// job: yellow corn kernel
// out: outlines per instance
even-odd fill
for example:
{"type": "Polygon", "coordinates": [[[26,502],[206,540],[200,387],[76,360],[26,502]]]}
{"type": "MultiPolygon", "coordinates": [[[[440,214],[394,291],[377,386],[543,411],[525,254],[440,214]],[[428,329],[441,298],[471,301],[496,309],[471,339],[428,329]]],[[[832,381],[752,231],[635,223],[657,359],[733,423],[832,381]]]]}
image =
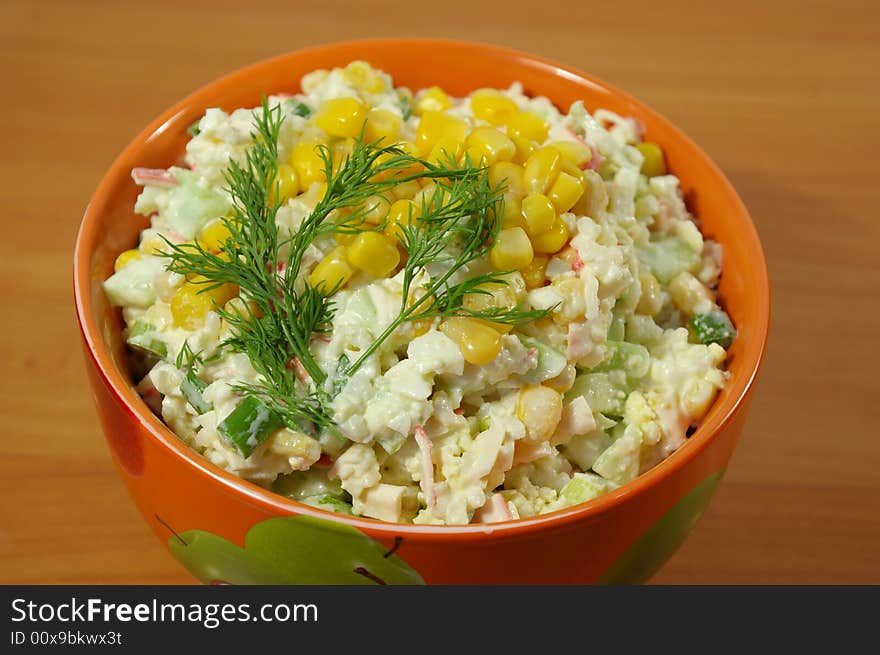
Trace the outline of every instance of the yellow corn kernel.
{"type": "Polygon", "coordinates": [[[561,419],[563,407],[561,394],[553,389],[541,385],[531,387],[527,387],[520,392],[516,408],[516,414],[525,426],[527,439],[539,442],[548,440],[556,430],[561,419]]]}
{"type": "Polygon", "coordinates": [[[429,162],[444,165],[452,161],[458,161],[463,149],[464,143],[457,135],[451,134],[447,134],[437,140],[426,159],[429,162]]]}
{"type": "Polygon", "coordinates": [[[503,195],[503,199],[504,203],[502,217],[502,228],[507,228],[518,227],[525,228],[525,222],[522,215],[522,201],[519,195],[509,192],[503,195]]]}
{"type": "Polygon", "coordinates": [[[409,180],[409,181],[396,184],[391,190],[396,199],[401,200],[412,199],[422,188],[417,180],[409,180]]]}
{"type": "Polygon", "coordinates": [[[433,319],[424,318],[422,319],[418,319],[411,321],[413,337],[421,336],[427,333],[431,328],[433,324],[433,319]]]}
{"type": "Polygon", "coordinates": [[[466,294],[462,300],[462,306],[466,309],[472,311],[481,311],[496,308],[511,310],[517,306],[517,298],[516,293],[512,285],[505,282],[502,283],[482,284],[475,290],[466,294]]]}
{"type": "Polygon", "coordinates": [[[535,255],[531,263],[522,273],[527,289],[533,289],[543,286],[546,281],[546,268],[549,258],[545,255],[535,255]]]}
{"type": "Polygon", "coordinates": [[[450,98],[440,87],[434,86],[427,89],[420,97],[413,109],[415,114],[419,116],[429,111],[435,111],[442,112],[449,108],[452,104],[450,98]]]}
{"type": "Polygon", "coordinates": [[[420,213],[420,206],[411,200],[401,199],[394,202],[389,209],[384,230],[385,235],[396,241],[399,241],[403,233],[401,229],[401,225],[408,225],[417,219],[420,213]]]}
{"type": "Polygon", "coordinates": [[[114,271],[117,272],[123,268],[128,264],[135,260],[140,259],[141,255],[140,251],[136,249],[131,249],[123,252],[117,257],[114,263],[114,271]]]}
{"type": "Polygon", "coordinates": [[[568,363],[561,373],[555,377],[544,381],[542,385],[554,390],[561,394],[565,394],[572,387],[576,377],[576,369],[574,365],[568,363]]]}
{"type": "Polygon", "coordinates": [[[569,235],[569,231],[567,226],[564,221],[557,217],[550,230],[541,234],[532,237],[531,241],[535,252],[543,254],[554,254],[563,248],[568,241],[569,235]]]}
{"type": "Polygon", "coordinates": [[[215,253],[219,252],[222,246],[232,235],[227,223],[222,219],[215,219],[206,224],[201,231],[198,241],[202,248],[210,252],[215,253]]]}
{"type": "Polygon", "coordinates": [[[536,142],[518,137],[511,137],[516,147],[516,153],[512,161],[523,166],[538,148],[538,146],[536,142]]]}
{"type": "Polygon", "coordinates": [[[276,431],[267,439],[265,448],[273,455],[281,457],[289,461],[300,461],[310,464],[318,460],[322,454],[320,443],[316,440],[302,432],[285,428],[276,431]]]}
{"type": "Polygon", "coordinates": [[[644,158],[641,167],[641,173],[649,177],[662,175],[666,175],[667,169],[663,152],[658,144],[651,142],[642,142],[635,146],[640,151],[644,158]]]}
{"type": "Polygon", "coordinates": [[[457,344],[460,343],[465,327],[470,320],[462,317],[451,317],[441,321],[438,327],[439,331],[441,332],[457,344]]]}
{"type": "Polygon", "coordinates": [[[557,253],[556,257],[572,266],[576,258],[579,257],[579,252],[575,248],[571,246],[567,246],[567,247],[558,253],[557,253]]]}
{"type": "Polygon", "coordinates": [[[396,268],[400,260],[400,255],[395,242],[383,234],[371,231],[366,231],[357,235],[347,249],[347,260],[357,268],[365,272],[375,279],[387,276],[396,268]]]}
{"type": "Polygon", "coordinates": [[[659,282],[650,272],[642,271],[639,275],[639,279],[641,290],[641,294],[636,309],[636,313],[652,316],[656,315],[661,310],[663,303],[663,297],[662,288],[659,282]]]}
{"type": "Polygon", "coordinates": [[[598,173],[592,170],[586,170],[581,172],[585,191],[570,211],[578,216],[588,216],[592,217],[596,215],[597,211],[604,209],[607,205],[608,199],[604,184],[598,173]]]}
{"type": "Polygon", "coordinates": [[[334,231],[333,236],[338,245],[347,245],[352,242],[359,232],[350,231],[352,227],[357,225],[357,219],[351,219],[354,209],[346,207],[333,210],[328,215],[326,220],[341,226],[338,230],[334,231]]]}
{"type": "Polygon", "coordinates": [[[309,283],[314,289],[322,288],[325,293],[331,293],[345,285],[354,272],[346,257],[346,248],[342,246],[337,246],[324,257],[313,269],[309,277],[309,283]]]}
{"type": "Polygon", "coordinates": [[[546,122],[539,116],[533,112],[528,111],[518,113],[507,123],[507,133],[511,138],[515,137],[528,140],[535,141],[540,143],[546,140],[549,128],[546,122]]]}
{"type": "MultiPolygon", "coordinates": [[[[386,169],[373,174],[369,179],[370,182],[378,182],[391,179],[399,173],[394,169],[386,169]]],[[[376,167],[385,165],[396,155],[386,152],[377,156],[375,160],[376,167]]],[[[383,145],[389,145],[387,142],[383,145]]]]}
{"type": "Polygon", "coordinates": [[[206,314],[213,306],[213,302],[208,294],[199,294],[195,285],[186,283],[177,290],[171,299],[170,306],[174,324],[185,329],[196,329],[200,327],[206,314]]]}
{"type": "Polygon", "coordinates": [[[240,297],[235,297],[224,304],[223,309],[228,313],[233,314],[243,319],[259,318],[263,315],[258,305],[255,301],[245,301],[240,297]]]}
{"type": "MultiPolygon", "coordinates": [[[[481,285],[477,291],[465,295],[462,304],[465,309],[472,311],[482,311],[495,308],[510,310],[515,309],[518,303],[518,299],[513,285],[522,278],[513,272],[510,277],[511,283],[487,284],[481,285]],[[518,277],[513,278],[514,274],[518,277]]],[[[499,323],[481,319],[475,319],[503,334],[510,332],[514,328],[512,324],[499,323]]]]}
{"type": "Polygon", "coordinates": [[[334,233],[334,237],[337,245],[348,246],[353,242],[357,235],[352,232],[338,231],[334,233]]]}
{"type": "Polygon", "coordinates": [[[389,145],[393,143],[398,139],[402,123],[402,118],[396,113],[387,109],[373,109],[369,113],[364,131],[364,137],[367,142],[373,142],[382,140],[383,145],[389,145]]]}
{"type": "Polygon", "coordinates": [[[170,302],[170,309],[175,325],[190,330],[196,329],[201,326],[207,313],[216,306],[223,306],[233,298],[238,292],[237,286],[230,284],[225,284],[211,289],[207,288],[207,284],[203,277],[201,279],[184,283],[174,294],[170,302]]]}
{"type": "Polygon", "coordinates": [[[547,145],[558,149],[564,160],[580,168],[586,165],[592,159],[592,152],[589,146],[579,141],[555,141],[547,145]]]}
{"type": "Polygon", "coordinates": [[[488,166],[496,163],[512,159],[516,151],[515,143],[506,135],[493,127],[483,126],[474,129],[468,136],[465,143],[465,151],[474,165],[484,165],[488,166]]]}
{"type": "Polygon", "coordinates": [[[320,155],[318,149],[321,144],[311,141],[301,141],[295,145],[291,153],[290,162],[294,168],[298,178],[300,186],[304,190],[308,189],[312,183],[325,181],[324,161],[320,155]]]}
{"type": "Polygon", "coordinates": [[[412,198],[413,202],[420,208],[425,207],[440,207],[448,201],[448,194],[443,188],[438,186],[435,182],[431,181],[423,186],[412,198]]]}
{"type": "Polygon", "coordinates": [[[426,111],[421,118],[416,133],[415,143],[417,152],[423,154],[430,153],[441,138],[446,137],[461,143],[466,137],[468,128],[467,124],[463,121],[438,111],[426,111]]]}
{"type": "Polygon", "coordinates": [[[562,157],[560,169],[560,172],[564,172],[573,177],[577,180],[582,182],[586,187],[585,174],[584,170],[562,157]]]}
{"type": "Polygon", "coordinates": [[[365,105],[355,98],[347,97],[329,99],[315,117],[314,121],[317,126],[331,136],[344,137],[355,137],[360,134],[367,115],[365,105]]]}
{"type": "Polygon", "coordinates": [[[553,227],[554,223],[557,219],[556,211],[552,202],[548,197],[540,193],[531,193],[524,198],[522,202],[522,215],[525,224],[525,228],[529,235],[533,237],[547,232],[553,227]]]}
{"type": "Polygon", "coordinates": [[[372,225],[378,225],[387,217],[389,209],[391,205],[391,201],[383,195],[373,195],[366,199],[362,204],[360,208],[364,221],[372,225]]]}
{"type": "MultiPolygon", "coordinates": [[[[396,176],[400,177],[412,175],[419,173],[425,170],[424,165],[418,162],[414,162],[407,167],[396,169],[395,174],[396,176]]],[[[396,144],[404,153],[417,157],[420,154],[418,148],[415,143],[407,141],[403,141],[396,144]]]]}
{"type": "Polygon", "coordinates": [[[681,407],[692,420],[697,420],[703,417],[708,410],[718,391],[717,387],[707,380],[695,377],[685,384],[684,388],[681,393],[681,407]]]}
{"type": "Polygon", "coordinates": [[[501,348],[501,336],[498,331],[486,324],[471,318],[461,317],[453,317],[441,322],[439,329],[459,346],[465,361],[478,365],[490,362],[497,356],[501,348]]]}
{"type": "Polygon", "coordinates": [[[524,184],[527,192],[534,193],[545,193],[555,180],[561,168],[561,154],[557,149],[546,146],[538,149],[529,157],[524,166],[524,184]]]}
{"type": "Polygon", "coordinates": [[[510,306],[512,308],[516,306],[514,305],[525,300],[527,290],[523,276],[519,271],[513,271],[500,276],[506,283],[507,287],[513,294],[515,304],[510,306]]]}
{"type": "Polygon", "coordinates": [[[565,327],[571,323],[583,319],[587,308],[582,281],[575,277],[562,276],[553,280],[552,285],[555,290],[562,298],[562,302],[555,307],[551,316],[552,320],[559,325],[565,327]]]}
{"type": "Polygon", "coordinates": [[[350,63],[343,70],[343,75],[348,83],[352,85],[355,89],[363,93],[372,94],[376,94],[380,93],[385,89],[385,85],[380,75],[365,61],[358,60],[350,63]]]}
{"type": "Polygon", "coordinates": [[[506,191],[521,195],[524,193],[523,176],[524,172],[522,166],[516,164],[508,161],[500,161],[489,167],[488,174],[489,183],[494,187],[503,185],[506,191]]]}
{"type": "Polygon", "coordinates": [[[271,184],[269,196],[270,201],[279,205],[283,205],[288,199],[297,195],[300,190],[298,177],[295,167],[288,164],[278,164],[277,173],[275,180],[275,184],[271,184]],[[277,188],[278,195],[276,198],[276,189],[277,188]]]}
{"type": "Polygon", "coordinates": [[[348,138],[337,140],[332,144],[331,149],[333,156],[333,162],[334,170],[338,170],[351,155],[354,149],[355,142],[354,138],[348,138]]]}
{"type": "Polygon", "coordinates": [[[299,198],[308,206],[312,209],[326,195],[327,187],[327,182],[322,180],[311,183],[299,198]]]}
{"type": "Polygon", "coordinates": [[[490,260],[493,266],[500,270],[518,270],[525,269],[531,262],[534,256],[533,247],[526,232],[519,226],[500,230],[497,238],[490,251],[490,260]]]}
{"type": "Polygon", "coordinates": [[[140,242],[138,246],[138,250],[141,254],[154,255],[158,255],[164,253],[169,248],[168,245],[162,237],[156,233],[148,233],[140,242]]]}
{"type": "Polygon", "coordinates": [[[699,313],[704,313],[713,309],[715,302],[712,292],[698,279],[688,271],[683,271],[673,278],[668,285],[668,292],[673,302],[679,310],[690,316],[699,313]]]}
{"type": "Polygon", "coordinates": [[[471,108],[475,117],[494,125],[503,125],[509,122],[518,112],[517,106],[513,100],[496,89],[480,89],[473,92],[470,97],[471,108]]]}
{"type": "Polygon", "coordinates": [[[584,193],[585,185],[582,177],[576,177],[564,171],[559,173],[555,181],[548,192],[547,196],[559,212],[564,213],[571,209],[584,193]]]}
{"type": "Polygon", "coordinates": [[[425,293],[423,289],[411,290],[407,300],[407,309],[417,309],[420,311],[425,311],[436,303],[436,295],[429,293],[425,293]]]}

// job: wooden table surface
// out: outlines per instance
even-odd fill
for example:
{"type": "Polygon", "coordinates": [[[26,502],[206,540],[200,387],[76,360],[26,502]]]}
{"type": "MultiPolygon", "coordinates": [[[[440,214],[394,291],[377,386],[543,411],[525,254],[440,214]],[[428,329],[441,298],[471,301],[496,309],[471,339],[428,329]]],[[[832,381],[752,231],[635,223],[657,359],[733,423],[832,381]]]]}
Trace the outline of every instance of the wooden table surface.
{"type": "Polygon", "coordinates": [[[720,490],[698,527],[654,581],[664,583],[880,583],[880,385],[877,374],[880,332],[880,234],[877,130],[880,126],[880,11],[874,2],[735,2],[712,7],[692,2],[565,3],[507,2],[261,2],[248,9],[245,2],[34,2],[5,0],[0,6],[0,63],[4,89],[0,112],[0,217],[6,237],[0,241],[0,288],[3,302],[0,391],[0,583],[189,583],[191,579],[143,524],[112,466],[87,387],[71,295],[72,250],[80,217],[96,184],[115,155],[150,119],[189,91],[227,71],[274,54],[327,41],[382,36],[433,36],[485,41],[536,53],[587,70],[626,90],[663,113],[705,148],[730,178],[751,211],[765,246],[773,286],[773,321],[770,344],[745,432],[720,490]]]}

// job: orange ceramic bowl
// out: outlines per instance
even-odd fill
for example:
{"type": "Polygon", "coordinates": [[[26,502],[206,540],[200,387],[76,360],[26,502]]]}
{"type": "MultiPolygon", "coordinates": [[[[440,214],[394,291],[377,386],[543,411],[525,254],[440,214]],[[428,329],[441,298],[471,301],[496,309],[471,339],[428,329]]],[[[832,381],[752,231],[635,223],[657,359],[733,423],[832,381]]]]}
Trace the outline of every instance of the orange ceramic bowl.
{"type": "Polygon", "coordinates": [[[254,583],[408,583],[459,584],[639,582],[645,580],[667,560],[704,510],[725,469],[743,426],[749,398],[764,352],[769,322],[769,284],[763,252],[747,210],[718,167],[686,136],[647,106],[590,75],[530,55],[486,45],[435,40],[376,40],[328,45],[290,53],[237,71],[196,91],[154,120],[120,153],[99,185],[83,218],[75,253],[75,300],[90,378],[103,428],[119,471],[144,518],[185,567],[203,582],[254,583]],[[186,127],[210,107],[232,108],[256,106],[265,93],[296,92],[302,75],[315,69],[337,67],[361,58],[392,74],[396,84],[416,89],[437,85],[460,97],[479,87],[503,87],[520,80],[528,94],[545,95],[564,111],[577,99],[591,109],[603,107],[643,121],[648,139],[662,144],[671,172],[679,176],[690,210],[701,219],[703,232],[724,245],[724,265],[719,294],[739,333],[729,352],[729,381],[694,434],[676,453],[635,480],[595,500],[546,515],[489,525],[441,526],[398,525],[332,514],[282,498],[219,469],[183,444],[149,409],[134,389],[129,374],[119,312],[109,305],[100,286],[112,271],[115,255],[134,246],[147,220],[132,213],[138,190],[128,175],[135,166],[165,168],[179,160],[187,140],[186,127]]]}

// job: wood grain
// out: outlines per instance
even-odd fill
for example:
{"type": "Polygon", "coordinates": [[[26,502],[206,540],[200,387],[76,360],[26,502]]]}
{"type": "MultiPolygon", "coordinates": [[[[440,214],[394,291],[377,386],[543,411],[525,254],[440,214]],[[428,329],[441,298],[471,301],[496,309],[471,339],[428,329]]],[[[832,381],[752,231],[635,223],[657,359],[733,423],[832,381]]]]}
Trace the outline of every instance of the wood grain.
{"type": "Polygon", "coordinates": [[[147,121],[189,91],[227,71],[277,53],[326,41],[381,36],[433,36],[485,41],[534,52],[592,72],[651,104],[699,142],[727,173],[754,216],[766,250],[774,294],[771,342],[745,434],[714,503],[683,547],[654,580],[661,583],[880,583],[880,505],[878,385],[880,187],[876,180],[880,102],[880,10],[875,2],[741,2],[712,6],[688,2],[567,3],[545,12],[535,1],[414,3],[262,2],[254,8],[242,2],[7,2],[0,4],[3,98],[0,104],[0,172],[4,237],[0,242],[0,293],[3,299],[0,392],[0,583],[187,583],[191,581],[142,523],[113,469],[87,389],[70,291],[72,250],[79,219],[91,193],[112,158],[147,121]]]}

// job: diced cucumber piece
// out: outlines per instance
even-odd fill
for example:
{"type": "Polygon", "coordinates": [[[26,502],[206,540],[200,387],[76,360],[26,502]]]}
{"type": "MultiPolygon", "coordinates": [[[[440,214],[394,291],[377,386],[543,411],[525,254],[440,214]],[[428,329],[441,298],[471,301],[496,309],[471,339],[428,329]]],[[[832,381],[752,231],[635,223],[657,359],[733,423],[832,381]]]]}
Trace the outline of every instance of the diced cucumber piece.
{"type": "Polygon", "coordinates": [[[339,497],[331,495],[319,495],[302,498],[300,502],[317,508],[326,510],[341,514],[349,515],[353,515],[352,504],[339,497]]]}
{"type": "Polygon", "coordinates": [[[604,414],[600,412],[594,412],[594,417],[596,421],[598,430],[606,431],[616,426],[619,422],[619,421],[610,418],[604,414]]]}
{"type": "Polygon", "coordinates": [[[626,322],[625,341],[646,345],[651,344],[658,340],[663,334],[663,329],[656,323],[652,317],[638,314],[634,314],[628,318],[626,322]]]}
{"type": "Polygon", "coordinates": [[[651,358],[648,349],[641,345],[622,341],[609,341],[605,344],[607,352],[606,359],[590,371],[595,373],[616,370],[623,370],[629,379],[638,379],[644,377],[650,369],[651,358]]]}
{"type": "Polygon", "coordinates": [[[684,240],[677,236],[673,236],[657,241],[639,245],[636,248],[638,258],[641,263],[649,268],[652,274],[664,285],[681,272],[688,271],[693,272],[700,264],[700,253],[694,251],[684,240]]]}
{"type": "Polygon", "coordinates": [[[624,484],[635,478],[639,473],[641,450],[641,432],[634,426],[627,426],[623,431],[622,435],[615,439],[611,445],[600,455],[594,463],[592,469],[604,478],[618,484],[624,484]]]}
{"type": "Polygon", "coordinates": [[[704,314],[697,314],[690,321],[699,342],[703,344],[716,343],[725,348],[729,347],[736,336],[736,331],[728,315],[722,310],[718,309],[704,314]]]}
{"type": "Polygon", "coordinates": [[[218,432],[234,445],[244,457],[250,456],[254,449],[267,439],[274,432],[285,425],[280,416],[261,402],[258,398],[249,395],[237,405],[233,410],[218,426],[218,432]]]}
{"type": "Polygon", "coordinates": [[[582,503],[597,497],[613,489],[617,486],[612,482],[594,474],[588,473],[575,473],[571,480],[564,486],[559,495],[571,503],[582,503]]]}
{"type": "Polygon", "coordinates": [[[351,363],[349,357],[343,353],[339,358],[337,364],[336,375],[332,385],[332,397],[336,397],[343,391],[349,380],[348,369],[351,363]]]}
{"type": "Polygon", "coordinates": [[[202,393],[207,387],[206,383],[197,376],[194,370],[189,369],[184,377],[180,387],[182,393],[188,402],[199,414],[203,414],[214,409],[212,404],[204,400],[202,393]]]}
{"type": "Polygon", "coordinates": [[[322,449],[322,452],[335,459],[344,451],[349,443],[349,440],[338,433],[337,429],[325,428],[319,433],[317,437],[322,449]]]}
{"type": "Polygon", "coordinates": [[[165,358],[167,355],[167,346],[165,342],[153,335],[156,330],[155,326],[143,320],[139,320],[133,325],[126,341],[127,344],[134,348],[160,358],[165,358]]]}
{"type": "Polygon", "coordinates": [[[400,106],[403,120],[405,121],[409,119],[412,115],[412,105],[410,97],[407,95],[400,95],[399,98],[400,106]]]}
{"type": "Polygon", "coordinates": [[[571,462],[575,464],[584,471],[591,469],[594,463],[601,453],[605,451],[611,444],[612,440],[604,430],[598,429],[586,434],[573,436],[564,446],[564,456],[571,462]]]}
{"type": "Polygon", "coordinates": [[[565,356],[556,350],[545,344],[535,339],[528,337],[520,337],[520,341],[528,348],[535,348],[537,352],[537,366],[522,376],[524,380],[532,384],[537,384],[543,381],[554,378],[561,374],[568,362],[565,356]]]}
{"type": "Polygon", "coordinates": [[[163,258],[150,255],[143,255],[137,259],[131,261],[108,278],[103,284],[106,295],[113,306],[132,307],[146,309],[156,302],[157,298],[154,285],[154,281],[157,274],[164,270],[167,262],[163,258]]]}
{"type": "Polygon", "coordinates": [[[607,341],[623,341],[625,334],[625,316],[615,314],[613,317],[607,333],[607,341]]]}
{"type": "Polygon", "coordinates": [[[569,401],[578,396],[584,396],[592,410],[617,417],[622,417],[626,398],[631,390],[626,383],[626,377],[619,371],[583,373],[577,377],[572,387],[565,395],[565,400],[569,401]]]}
{"type": "Polygon", "coordinates": [[[279,476],[272,485],[272,490],[281,495],[296,500],[301,500],[308,497],[335,496],[341,498],[344,493],[339,480],[330,480],[327,476],[326,469],[318,468],[314,468],[304,471],[298,471],[288,474],[279,476]]]}
{"type": "Polygon", "coordinates": [[[606,181],[612,181],[620,167],[619,165],[608,158],[604,158],[599,165],[598,172],[601,177],[606,181]]]}
{"type": "Polygon", "coordinates": [[[307,105],[299,100],[293,98],[289,98],[284,101],[287,106],[287,109],[292,113],[303,118],[307,118],[311,115],[312,111],[307,105]]]}
{"type": "Polygon", "coordinates": [[[372,329],[376,329],[377,311],[377,306],[365,288],[355,291],[349,298],[344,312],[353,314],[363,325],[368,326],[372,329]]]}
{"type": "Polygon", "coordinates": [[[170,227],[185,239],[192,240],[199,232],[204,225],[211,220],[225,215],[231,208],[228,199],[216,191],[200,187],[197,182],[197,176],[191,171],[181,170],[176,173],[178,185],[169,190],[168,205],[163,214],[170,227]]]}
{"type": "Polygon", "coordinates": [[[407,436],[394,431],[390,436],[381,436],[376,439],[382,448],[390,455],[395,453],[402,447],[406,440],[407,436]]]}

